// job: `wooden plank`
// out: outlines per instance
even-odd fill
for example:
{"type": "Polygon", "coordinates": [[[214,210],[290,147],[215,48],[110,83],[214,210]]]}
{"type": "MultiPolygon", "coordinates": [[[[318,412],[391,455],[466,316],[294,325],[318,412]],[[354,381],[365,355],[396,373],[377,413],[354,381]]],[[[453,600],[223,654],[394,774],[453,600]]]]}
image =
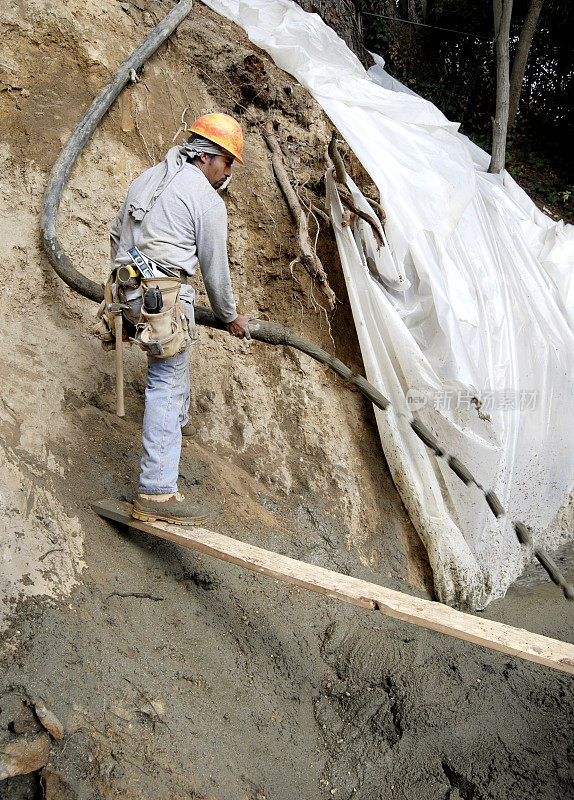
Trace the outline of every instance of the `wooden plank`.
{"type": "Polygon", "coordinates": [[[456,610],[440,603],[416,597],[284,556],[202,528],[189,528],[157,522],[145,523],[131,517],[131,505],[119,501],[105,500],[91,507],[101,516],[139,530],[240,566],[367,609],[380,611],[386,615],[492,649],[569,673],[574,675],[574,645],[456,610]]]}

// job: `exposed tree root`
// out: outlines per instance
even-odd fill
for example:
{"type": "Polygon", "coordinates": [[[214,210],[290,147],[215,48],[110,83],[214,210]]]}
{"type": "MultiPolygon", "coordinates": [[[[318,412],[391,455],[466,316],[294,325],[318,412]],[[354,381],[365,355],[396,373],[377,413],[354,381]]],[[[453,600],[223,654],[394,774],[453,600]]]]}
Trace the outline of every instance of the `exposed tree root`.
{"type": "Polygon", "coordinates": [[[335,169],[335,176],[337,183],[346,186],[346,181],[347,175],[343,160],[337,148],[337,135],[335,130],[333,129],[331,139],[328,146],[328,155],[335,169]]]}
{"type": "Polygon", "coordinates": [[[300,202],[287,174],[283,161],[283,154],[277,138],[273,130],[272,122],[268,121],[264,128],[264,137],[272,156],[272,162],[275,175],[297,227],[297,237],[299,252],[297,259],[309,273],[319,283],[321,291],[326,299],[329,310],[333,310],[336,303],[336,296],[330,286],[323,266],[310,241],[307,219],[300,202]]]}
{"type": "Polygon", "coordinates": [[[328,156],[334,167],[337,189],[342,203],[352,214],[345,215],[344,226],[349,225],[352,219],[352,215],[358,216],[369,224],[375,237],[379,250],[384,243],[380,228],[386,221],[386,215],[380,204],[369,198],[366,198],[373,208],[376,208],[381,215],[381,220],[376,219],[357,208],[353,202],[352,196],[346,185],[347,174],[342,157],[337,148],[337,135],[334,129],[328,147],[328,156]]]}

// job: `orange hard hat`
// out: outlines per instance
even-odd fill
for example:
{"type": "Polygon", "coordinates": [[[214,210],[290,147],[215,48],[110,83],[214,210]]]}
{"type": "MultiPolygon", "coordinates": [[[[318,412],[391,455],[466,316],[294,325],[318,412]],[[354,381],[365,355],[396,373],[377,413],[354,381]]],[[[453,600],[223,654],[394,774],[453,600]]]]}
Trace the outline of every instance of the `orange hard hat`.
{"type": "Polygon", "coordinates": [[[211,113],[199,117],[188,131],[190,133],[195,133],[213,142],[228,152],[240,163],[244,163],[241,157],[241,153],[243,148],[243,136],[241,128],[238,122],[230,116],[224,113],[211,113]]]}

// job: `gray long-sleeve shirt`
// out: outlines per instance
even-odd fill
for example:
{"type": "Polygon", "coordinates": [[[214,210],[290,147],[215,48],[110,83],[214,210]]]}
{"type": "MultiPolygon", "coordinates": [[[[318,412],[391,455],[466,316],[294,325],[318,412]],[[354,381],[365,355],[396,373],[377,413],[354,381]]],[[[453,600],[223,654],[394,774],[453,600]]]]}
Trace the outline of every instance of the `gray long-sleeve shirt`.
{"type": "Polygon", "coordinates": [[[212,309],[223,322],[231,322],[238,316],[231,286],[227,252],[227,214],[224,202],[211,185],[201,170],[188,162],[175,176],[161,193],[142,221],[136,221],[128,212],[131,198],[138,196],[144,183],[148,181],[152,170],[159,169],[157,165],[136,178],[129,188],[127,197],[110,229],[112,266],[119,266],[133,262],[127,251],[135,245],[146,256],[164,266],[184,271],[189,276],[194,276],[198,262],[212,309]]]}

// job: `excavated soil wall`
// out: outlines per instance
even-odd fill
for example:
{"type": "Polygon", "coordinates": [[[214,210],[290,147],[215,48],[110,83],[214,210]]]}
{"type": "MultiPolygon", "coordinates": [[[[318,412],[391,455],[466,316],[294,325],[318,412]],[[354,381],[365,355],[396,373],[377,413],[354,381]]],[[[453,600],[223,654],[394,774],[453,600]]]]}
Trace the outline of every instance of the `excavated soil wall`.
{"type": "MultiPolygon", "coordinates": [[[[28,704],[40,697],[64,724],[64,739],[50,741],[47,767],[0,781],[0,798],[201,798],[267,800],[332,798],[435,800],[571,796],[572,678],[334,602],[109,524],[96,517],[89,504],[103,497],[131,498],[137,479],[146,362],[138,351],[126,356],[126,418],[114,416],[114,361],[88,332],[96,305],[71,293],[54,274],[40,246],[38,219],[42,192],[53,162],[83,111],[114,70],[173,5],[165,2],[99,0],[4,0],[0,25],[1,213],[0,309],[3,347],[0,429],[3,469],[0,505],[5,528],[1,566],[0,766],[8,748],[35,741],[44,735],[28,704]]],[[[203,330],[192,355],[194,439],[181,458],[181,489],[202,497],[212,512],[214,530],[324,566],[425,596],[432,588],[425,555],[389,477],[369,403],[304,355],[203,330]]],[[[359,373],[363,369],[335,247],[328,229],[318,234],[318,250],[340,303],[331,319],[322,311],[320,290],[293,260],[297,253],[293,224],[274,178],[261,124],[271,115],[303,201],[319,196],[330,125],[314,101],[232,25],[196,2],[191,14],[106,115],[71,175],[60,206],[60,237],[74,264],[93,280],[105,280],[109,226],[131,180],[182,139],[182,128],[202,112],[220,110],[237,115],[246,133],[245,159],[224,195],[229,213],[229,255],[239,309],[280,323],[337,355],[359,373]]],[[[487,615],[572,641],[572,616],[553,587],[535,582],[489,608],[487,615]]],[[[365,180],[356,162],[348,161],[358,180],[365,180]]],[[[208,304],[198,277],[198,302],[208,304]]]]}

